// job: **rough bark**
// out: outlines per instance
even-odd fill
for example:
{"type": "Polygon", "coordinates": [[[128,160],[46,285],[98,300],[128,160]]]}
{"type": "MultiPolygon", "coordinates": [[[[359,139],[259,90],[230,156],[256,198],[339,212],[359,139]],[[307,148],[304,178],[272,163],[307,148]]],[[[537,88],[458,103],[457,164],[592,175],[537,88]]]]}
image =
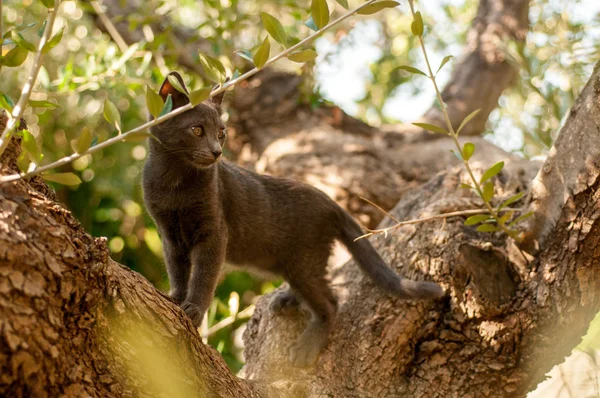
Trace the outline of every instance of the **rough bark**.
{"type": "MultiPolygon", "coordinates": [[[[337,321],[326,351],[314,368],[299,372],[285,365],[286,348],[297,336],[305,316],[274,317],[265,311],[266,298],[261,300],[245,334],[247,364],[244,372],[249,378],[272,382],[284,380],[299,396],[388,397],[432,397],[523,396],[539,382],[554,364],[560,363],[580,340],[591,320],[600,309],[600,264],[598,257],[600,242],[600,181],[598,168],[590,165],[577,174],[578,189],[560,195],[563,205],[539,255],[527,263],[512,241],[503,236],[476,233],[459,218],[400,228],[394,235],[372,239],[382,255],[399,273],[413,279],[432,279],[443,284],[448,294],[447,301],[436,303],[413,303],[386,298],[359,271],[352,261],[333,271],[332,278],[340,299],[337,321]]],[[[436,176],[423,186],[405,195],[390,214],[402,220],[478,206],[476,198],[458,186],[468,179],[459,168],[436,176]]],[[[572,113],[553,152],[555,160],[573,157],[572,148],[564,142],[593,142],[600,128],[600,73],[597,69],[582,94],[572,113]]],[[[540,165],[507,157],[512,166],[501,173],[496,183],[497,202],[529,186],[540,165]]],[[[597,149],[595,145],[580,145],[576,153],[582,160],[590,159],[597,149]]],[[[387,219],[381,226],[392,225],[387,219]]]]}
{"type": "MultiPolygon", "coordinates": [[[[221,397],[258,397],[263,395],[255,385],[236,379],[216,351],[204,344],[184,313],[140,275],[110,259],[105,238],[94,238],[87,234],[69,211],[53,200],[53,192],[38,176],[28,182],[22,181],[0,186],[0,397],[40,397],[191,396],[195,395],[221,397]]],[[[18,171],[14,161],[21,150],[14,139],[1,160],[1,174],[11,174],[18,171]]],[[[0,114],[0,125],[4,125],[4,116],[0,114]]]]}
{"type": "MultiPolygon", "coordinates": [[[[599,134],[590,134],[600,123],[599,105],[596,98],[592,95],[582,96],[577,99],[571,110],[567,120],[542,168],[538,172],[533,184],[530,210],[535,212],[527,226],[523,247],[531,252],[535,252],[541,248],[558,221],[566,202],[572,195],[576,195],[588,188],[594,182],[599,170],[600,149],[599,134]]],[[[596,93],[600,92],[600,82],[589,81],[593,88],[588,86],[588,90],[594,89],[596,93]]]]}
{"type": "MultiPolygon", "coordinates": [[[[115,396],[139,393],[161,396],[161,388],[179,386],[182,395],[205,390],[215,396],[360,396],[417,397],[522,396],[576,344],[599,307],[598,286],[598,174],[593,158],[594,144],[578,147],[580,157],[592,160],[576,189],[568,188],[552,224],[538,256],[526,263],[514,244],[500,235],[479,235],[456,218],[403,228],[390,236],[373,239],[386,261],[405,277],[440,281],[448,291],[448,299],[435,303],[413,303],[386,298],[350,262],[332,271],[332,279],[341,303],[330,345],[314,368],[299,370],[287,366],[287,348],[299,333],[306,316],[272,317],[261,300],[246,332],[246,376],[261,384],[240,380],[230,374],[216,352],[203,344],[181,311],[140,276],[109,260],[104,241],[88,236],[66,210],[52,200],[51,192],[40,179],[0,186],[0,395],[19,396],[115,396]],[[144,367],[151,359],[162,359],[172,384],[164,384],[157,372],[144,367]]],[[[352,119],[333,106],[312,111],[297,102],[299,78],[268,70],[237,90],[233,102],[233,151],[241,163],[257,162],[257,170],[301,178],[325,190],[372,226],[381,216],[357,203],[360,194],[390,209],[396,218],[405,219],[478,206],[477,199],[457,186],[466,179],[459,168],[437,174],[455,164],[449,154],[450,143],[415,130],[379,131],[352,119]]],[[[495,182],[499,199],[527,188],[540,166],[515,158],[472,136],[481,156],[473,160],[482,167],[498,159],[508,160],[507,168],[495,182]]],[[[588,110],[572,114],[562,134],[566,143],[598,134],[599,75],[596,71],[579,100],[588,110]]],[[[507,13],[527,3],[483,1],[481,7],[496,15],[501,5],[507,13]]],[[[485,58],[463,66],[475,80],[485,58]]],[[[556,160],[568,156],[571,145],[556,145],[556,160]]],[[[499,94],[497,87],[480,86],[495,100],[499,94]]],[[[452,112],[470,112],[457,104],[452,112]]],[[[456,78],[466,89],[471,82],[456,78]]],[[[503,85],[511,79],[493,77],[503,85]]],[[[478,21],[492,21],[479,14],[478,21]]],[[[8,173],[5,157],[2,172],[8,173]]],[[[445,97],[451,107],[452,96],[445,97]]]]}

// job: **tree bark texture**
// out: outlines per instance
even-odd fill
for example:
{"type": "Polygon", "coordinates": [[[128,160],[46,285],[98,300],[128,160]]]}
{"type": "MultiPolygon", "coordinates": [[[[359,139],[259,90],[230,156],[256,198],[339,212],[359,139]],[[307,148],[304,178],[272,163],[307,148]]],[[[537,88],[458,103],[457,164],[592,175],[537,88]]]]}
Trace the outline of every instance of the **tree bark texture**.
{"type": "MultiPolygon", "coordinates": [[[[251,384],[240,380],[233,375],[217,352],[203,343],[189,320],[176,305],[154,288],[145,278],[110,259],[105,238],[94,238],[87,234],[69,212],[52,199],[53,193],[39,177],[34,177],[30,182],[20,181],[0,187],[0,397],[77,397],[158,396],[259,397],[261,392],[251,384]]],[[[18,171],[14,161],[21,150],[14,139],[1,160],[1,174],[11,174],[18,171]]],[[[1,114],[0,125],[4,125],[5,117],[1,114]]]]}
{"type": "MultiPolygon", "coordinates": [[[[577,176],[578,188],[568,193],[554,227],[548,234],[547,242],[537,257],[524,256],[513,242],[500,235],[481,234],[463,224],[464,219],[456,218],[399,228],[393,235],[374,237],[373,242],[388,263],[401,274],[413,279],[433,279],[446,287],[448,298],[439,303],[416,303],[391,299],[384,296],[359,271],[352,261],[333,271],[332,278],[340,303],[336,324],[326,350],[315,367],[302,372],[284,366],[287,347],[298,335],[305,316],[273,317],[265,309],[266,299],[261,300],[245,334],[247,364],[245,370],[246,377],[272,382],[284,380],[298,396],[373,397],[470,397],[525,396],[553,366],[561,361],[581,339],[594,315],[600,310],[600,264],[598,260],[600,229],[597,220],[600,214],[600,182],[596,159],[577,176]]],[[[460,182],[469,182],[463,171],[456,169],[437,175],[421,187],[406,194],[390,213],[396,218],[402,220],[481,206],[475,196],[460,187],[460,182]]],[[[566,126],[548,163],[573,156],[572,147],[562,144],[586,137],[582,142],[596,141],[600,125],[600,73],[597,69],[582,93],[566,126]]],[[[539,165],[508,157],[509,166],[496,180],[497,205],[507,197],[530,187],[539,165]]],[[[575,156],[590,160],[596,150],[596,145],[580,145],[575,156]]],[[[387,219],[381,226],[393,224],[387,219]]]]}
{"type": "MultiPolygon", "coordinates": [[[[404,277],[437,281],[447,289],[447,299],[430,304],[387,298],[349,262],[332,270],[331,278],[341,305],[327,349],[314,368],[298,370],[287,365],[287,348],[296,339],[307,316],[301,311],[285,316],[270,316],[262,299],[246,330],[246,381],[233,376],[215,351],[204,345],[184,314],[141,276],[111,261],[103,238],[91,238],[62,206],[53,201],[52,191],[38,178],[0,186],[0,396],[185,396],[202,394],[220,397],[287,396],[380,397],[436,397],[523,396],[576,345],[598,308],[598,176],[594,145],[573,145],[598,141],[600,78],[597,70],[582,94],[557,143],[553,157],[563,175],[572,178],[565,159],[577,149],[577,186],[566,180],[559,205],[553,202],[553,217],[535,257],[521,253],[516,245],[499,234],[485,235],[464,226],[460,217],[400,228],[391,235],[371,238],[384,259],[404,277]],[[160,363],[158,370],[148,364],[160,363]]],[[[302,78],[281,72],[265,71],[236,89],[232,98],[231,151],[241,164],[256,164],[256,170],[301,179],[323,189],[369,226],[377,225],[382,215],[359,200],[360,195],[372,200],[402,220],[481,206],[476,197],[458,186],[468,180],[448,151],[452,143],[411,128],[374,129],[348,116],[333,106],[311,110],[299,101],[302,78]]],[[[456,77],[444,93],[454,123],[463,119],[479,97],[460,97],[490,62],[499,75],[486,74],[496,85],[479,83],[477,94],[494,106],[500,93],[509,84],[512,70],[493,49],[494,40],[487,41],[489,29],[501,29],[517,39],[526,20],[527,1],[482,1],[473,32],[477,44],[455,69],[474,80],[456,77]]],[[[496,160],[507,160],[506,169],[498,176],[495,187],[498,203],[516,192],[546,183],[537,173],[540,165],[517,158],[476,137],[469,137],[479,148],[472,162],[479,172],[496,160]]],[[[2,173],[15,172],[16,144],[2,158],[2,173]]],[[[484,125],[476,120],[468,134],[478,134],[484,125]]],[[[534,200],[535,220],[544,215],[534,200]]],[[[485,121],[491,110],[484,106],[481,114],[485,121]]],[[[424,120],[436,122],[429,111],[424,120]]],[[[381,225],[392,225],[388,218],[381,225]]]]}

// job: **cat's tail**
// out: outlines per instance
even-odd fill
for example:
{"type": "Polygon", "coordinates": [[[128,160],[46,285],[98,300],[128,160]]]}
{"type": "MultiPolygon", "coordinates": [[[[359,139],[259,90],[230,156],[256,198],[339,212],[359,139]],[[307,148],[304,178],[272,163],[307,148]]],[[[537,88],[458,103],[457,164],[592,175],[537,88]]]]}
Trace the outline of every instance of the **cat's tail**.
{"type": "Polygon", "coordinates": [[[397,297],[408,299],[435,299],[443,297],[445,293],[441,287],[437,284],[432,282],[418,282],[402,278],[393,271],[384,261],[366,237],[355,241],[355,239],[363,234],[362,230],[356,221],[347,213],[340,208],[341,227],[340,236],[341,242],[346,246],[364,273],[366,273],[373,281],[378,286],[386,292],[397,297]]]}

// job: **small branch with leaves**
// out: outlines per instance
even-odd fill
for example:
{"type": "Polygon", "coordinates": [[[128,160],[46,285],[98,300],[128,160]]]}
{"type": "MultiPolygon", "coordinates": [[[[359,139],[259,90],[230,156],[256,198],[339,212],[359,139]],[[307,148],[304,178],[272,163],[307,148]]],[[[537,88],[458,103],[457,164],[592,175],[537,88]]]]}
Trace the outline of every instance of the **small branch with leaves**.
{"type": "Polygon", "coordinates": [[[462,146],[458,139],[460,132],[470,120],[477,115],[479,109],[473,111],[464,119],[456,130],[453,127],[436,81],[436,73],[450,60],[450,56],[445,57],[434,75],[423,40],[424,28],[423,20],[420,12],[414,10],[414,0],[409,0],[410,9],[413,16],[413,21],[411,25],[411,32],[418,38],[420,46],[427,68],[427,73],[411,66],[404,66],[400,68],[411,73],[427,77],[433,84],[436,94],[436,98],[439,104],[446,123],[446,128],[426,123],[413,123],[414,125],[433,132],[445,134],[451,137],[457,149],[451,152],[462,162],[472,184],[462,184],[464,188],[471,189],[482,199],[485,209],[481,214],[471,215],[464,223],[468,225],[478,225],[477,230],[481,232],[490,232],[503,231],[515,240],[520,240],[518,232],[513,226],[533,214],[527,213],[513,219],[516,211],[507,207],[522,198],[525,192],[521,192],[509,198],[495,208],[491,202],[494,195],[494,183],[492,179],[505,167],[503,161],[497,163],[488,168],[479,179],[476,178],[470,165],[469,160],[475,152],[475,145],[469,141],[462,146]],[[505,214],[500,215],[501,211],[505,214]]]}
{"type": "MultiPolygon", "coordinates": [[[[384,210],[372,202],[362,198],[365,200],[375,206],[397,223],[389,227],[378,229],[365,229],[369,232],[354,239],[356,241],[375,235],[380,234],[387,236],[388,233],[392,233],[401,227],[407,225],[412,225],[441,219],[445,219],[453,217],[460,217],[469,216],[465,222],[465,225],[473,225],[477,223],[475,220],[477,216],[487,212],[487,209],[470,209],[453,212],[437,214],[433,216],[403,221],[400,221],[384,210]]],[[[520,212],[520,209],[507,208],[502,211],[520,212]]]]}
{"type": "MultiPolygon", "coordinates": [[[[220,85],[215,88],[205,87],[187,94],[184,89],[178,90],[189,96],[190,103],[173,110],[169,98],[163,103],[161,98],[147,86],[146,99],[150,112],[155,118],[151,121],[128,131],[122,133],[120,117],[117,107],[109,101],[105,101],[104,114],[107,121],[116,128],[118,135],[92,146],[94,140],[84,131],[74,146],[74,153],[44,166],[38,166],[41,156],[41,152],[37,145],[22,145],[35,167],[21,168],[24,172],[0,177],[0,183],[5,183],[40,174],[46,179],[69,185],[76,185],[82,182],[74,173],[42,174],[49,170],[62,166],[82,157],[103,149],[120,142],[140,140],[151,136],[148,129],[190,109],[207,99],[222,93],[242,81],[247,79],[266,67],[285,57],[295,62],[306,62],[314,60],[317,55],[312,49],[299,50],[306,44],[312,41],[328,30],[355,14],[370,15],[383,9],[396,7],[399,3],[395,1],[370,0],[359,6],[346,12],[333,21],[329,21],[330,13],[326,0],[311,0],[311,17],[305,24],[315,32],[288,48],[285,30],[276,18],[266,13],[261,13],[261,19],[266,30],[273,39],[284,47],[283,51],[269,59],[271,49],[269,35],[263,40],[254,54],[244,50],[236,51],[237,54],[253,63],[254,68],[241,75],[234,74],[232,80],[226,81],[226,69],[219,60],[206,54],[199,54],[199,60],[207,76],[220,85]]],[[[340,5],[348,9],[347,1],[337,0],[340,5]]],[[[177,89],[177,81],[172,82],[177,89]]],[[[43,0],[49,2],[54,0],[43,0]]]]}
{"type": "MultiPolygon", "coordinates": [[[[44,28],[41,34],[37,49],[21,35],[18,29],[13,29],[2,35],[2,41],[0,48],[2,48],[9,34],[15,46],[3,57],[1,62],[2,66],[13,67],[20,66],[26,59],[29,52],[34,52],[35,56],[33,64],[22,89],[20,97],[16,105],[13,106],[8,100],[6,96],[2,95],[0,99],[0,105],[9,111],[9,119],[4,129],[0,135],[0,158],[7,146],[14,131],[22,116],[27,105],[34,85],[42,65],[42,57],[61,41],[63,31],[58,32],[54,37],[50,38],[52,32],[58,9],[60,5],[60,0],[43,0],[42,2],[48,9],[48,14],[46,19],[44,28]]],[[[37,106],[44,106],[47,101],[38,101],[37,106]]]]}

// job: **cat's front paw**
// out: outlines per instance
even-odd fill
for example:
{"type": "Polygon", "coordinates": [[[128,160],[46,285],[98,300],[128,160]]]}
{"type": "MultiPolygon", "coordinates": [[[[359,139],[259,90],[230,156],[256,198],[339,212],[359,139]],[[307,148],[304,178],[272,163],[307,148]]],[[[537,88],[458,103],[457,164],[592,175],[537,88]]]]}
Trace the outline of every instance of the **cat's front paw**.
{"type": "Polygon", "coordinates": [[[198,305],[188,301],[184,301],[180,306],[192,321],[193,325],[197,328],[201,325],[203,318],[204,313],[198,305]]]}
{"type": "Polygon", "coordinates": [[[186,293],[185,292],[171,291],[170,293],[169,291],[169,296],[175,303],[179,305],[184,301],[186,297],[186,293]]]}

